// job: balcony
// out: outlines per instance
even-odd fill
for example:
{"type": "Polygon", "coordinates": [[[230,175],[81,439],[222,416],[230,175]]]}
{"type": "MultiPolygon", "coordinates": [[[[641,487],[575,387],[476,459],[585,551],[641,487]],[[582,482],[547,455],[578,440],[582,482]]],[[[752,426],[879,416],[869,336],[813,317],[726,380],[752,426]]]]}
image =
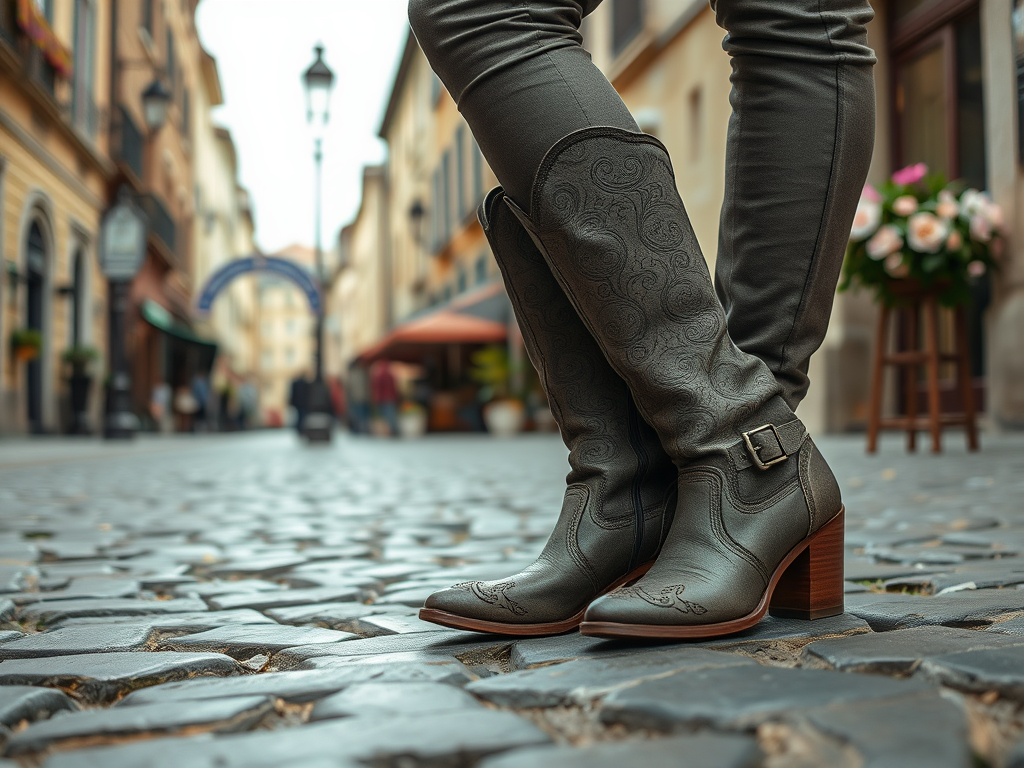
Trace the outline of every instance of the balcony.
{"type": "Polygon", "coordinates": [[[132,171],[139,180],[143,180],[143,162],[145,138],[125,107],[121,105],[118,110],[116,133],[113,149],[113,153],[116,161],[123,163],[132,171]]]}
{"type": "Polygon", "coordinates": [[[155,237],[158,242],[166,251],[166,255],[171,266],[176,266],[176,240],[177,228],[175,222],[159,198],[152,194],[145,194],[140,196],[138,200],[139,204],[149,219],[149,234],[155,237]]]}

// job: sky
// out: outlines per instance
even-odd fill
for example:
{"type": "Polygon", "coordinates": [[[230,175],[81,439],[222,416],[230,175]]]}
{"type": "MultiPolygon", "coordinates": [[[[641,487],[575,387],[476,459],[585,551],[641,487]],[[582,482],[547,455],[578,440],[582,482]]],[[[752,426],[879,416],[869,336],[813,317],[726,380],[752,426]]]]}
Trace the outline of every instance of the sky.
{"type": "Polygon", "coordinates": [[[240,182],[251,192],[255,215],[257,245],[268,254],[296,242],[313,245],[315,225],[313,135],[307,125],[302,74],[315,58],[313,47],[318,43],[325,45],[324,59],[336,75],[329,126],[324,138],[322,239],[325,251],[334,245],[339,229],[353,219],[359,207],[362,166],[384,161],[387,149],[377,135],[407,31],[406,0],[204,0],[198,6],[197,25],[202,45],[217,59],[225,103],[214,111],[214,120],[231,131],[238,149],[240,182]]]}

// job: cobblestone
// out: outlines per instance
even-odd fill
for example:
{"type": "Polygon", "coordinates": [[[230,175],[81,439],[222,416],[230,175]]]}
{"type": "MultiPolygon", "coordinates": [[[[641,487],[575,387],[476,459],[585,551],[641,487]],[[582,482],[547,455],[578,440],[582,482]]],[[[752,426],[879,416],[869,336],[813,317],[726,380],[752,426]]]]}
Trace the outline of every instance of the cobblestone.
{"type": "Polygon", "coordinates": [[[824,438],[819,443],[839,474],[847,510],[847,614],[813,623],[769,618],[748,632],[710,641],[676,645],[600,641],[577,634],[535,639],[492,637],[440,628],[416,619],[416,609],[433,588],[472,578],[501,578],[527,564],[539,552],[560,504],[566,454],[555,436],[524,436],[511,440],[451,436],[404,442],[340,437],[331,449],[309,449],[284,432],[140,441],[131,449],[87,441],[0,442],[0,729],[3,757],[46,768],[279,767],[420,766],[676,765],[741,766],[767,765],[970,766],[975,762],[1024,767],[1024,639],[1024,436],[989,437],[979,455],[964,454],[951,439],[945,456],[906,456],[896,440],[884,441],[880,456],[866,457],[860,437],[824,438]]]}

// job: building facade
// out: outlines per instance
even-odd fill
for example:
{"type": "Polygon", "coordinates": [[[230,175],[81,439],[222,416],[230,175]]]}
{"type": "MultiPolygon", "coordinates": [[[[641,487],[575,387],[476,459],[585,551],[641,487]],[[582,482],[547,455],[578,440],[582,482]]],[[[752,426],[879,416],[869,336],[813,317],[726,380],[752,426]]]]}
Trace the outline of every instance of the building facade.
{"type": "MultiPolygon", "coordinates": [[[[115,170],[109,155],[109,139],[103,119],[111,105],[109,37],[95,32],[110,25],[110,4],[80,0],[54,0],[47,2],[0,0],[0,293],[0,432],[53,432],[67,428],[69,421],[68,370],[62,359],[70,347],[92,347],[102,358],[106,349],[106,288],[97,263],[100,228],[115,170]],[[32,360],[20,359],[11,342],[28,330],[42,340],[38,355],[32,360]]],[[[101,404],[95,386],[87,404],[94,424],[101,404]]]]}

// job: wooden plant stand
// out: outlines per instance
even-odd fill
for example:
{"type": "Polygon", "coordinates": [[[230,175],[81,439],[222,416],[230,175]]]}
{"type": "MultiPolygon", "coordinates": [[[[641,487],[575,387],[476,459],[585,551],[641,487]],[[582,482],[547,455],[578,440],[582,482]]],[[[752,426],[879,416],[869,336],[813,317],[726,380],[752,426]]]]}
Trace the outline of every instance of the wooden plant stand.
{"type": "Polygon", "coordinates": [[[971,380],[965,314],[962,306],[954,310],[955,351],[946,354],[939,350],[939,313],[936,292],[923,289],[916,281],[894,281],[891,287],[900,299],[897,306],[882,305],[878,322],[873,364],[869,410],[867,452],[874,453],[877,449],[878,434],[882,430],[902,430],[907,433],[907,451],[916,451],[916,431],[930,432],[932,453],[941,453],[941,434],[944,427],[958,425],[965,426],[968,450],[978,451],[978,441],[973,388],[971,380]],[[905,381],[906,416],[882,418],[883,376],[886,365],[906,369],[905,381]],[[962,394],[963,413],[942,413],[939,380],[939,367],[944,361],[956,364],[956,384],[962,394]],[[900,338],[895,339],[896,350],[888,351],[889,326],[895,312],[902,313],[906,323],[905,347],[900,346],[900,338]],[[918,416],[917,370],[922,367],[926,370],[928,406],[926,415],[918,416]],[[918,322],[923,315],[924,345],[920,349],[918,322]]]}

